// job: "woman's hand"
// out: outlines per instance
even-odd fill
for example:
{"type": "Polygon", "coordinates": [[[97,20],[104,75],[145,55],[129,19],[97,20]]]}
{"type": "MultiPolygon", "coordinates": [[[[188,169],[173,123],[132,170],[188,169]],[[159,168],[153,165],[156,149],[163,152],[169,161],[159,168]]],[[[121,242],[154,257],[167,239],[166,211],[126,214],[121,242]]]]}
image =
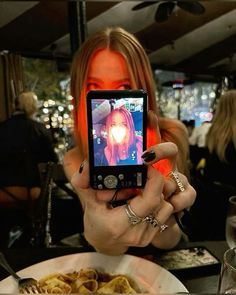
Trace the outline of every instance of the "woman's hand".
{"type": "MultiPolygon", "coordinates": [[[[89,182],[89,165],[87,161],[84,161],[81,173],[76,172],[73,176],[71,182],[78,194],[84,207],[84,222],[85,236],[89,243],[94,246],[97,250],[110,254],[117,254],[124,253],[129,246],[135,246],[142,247],[147,245],[157,238],[161,241],[157,245],[163,248],[172,248],[179,240],[180,236],[180,232],[173,220],[172,215],[176,210],[169,200],[165,200],[164,189],[166,186],[166,181],[162,174],[150,165],[148,165],[148,172],[146,185],[143,190],[132,190],[128,189],[118,191],[117,200],[133,197],[129,201],[130,206],[137,216],[144,218],[151,214],[158,221],[159,225],[167,224],[168,228],[164,232],[160,232],[160,226],[154,227],[148,222],[145,221],[135,225],[131,224],[125,209],[125,205],[114,208],[111,208],[109,204],[115,192],[114,190],[95,190],[90,187],[89,182]]],[[[175,145],[171,143],[164,143],[151,147],[155,154],[155,158],[152,162],[159,161],[167,157],[170,158],[175,157],[176,151],[175,145]]]]}
{"type": "Polygon", "coordinates": [[[163,144],[156,145],[148,149],[144,154],[144,158],[150,159],[150,155],[152,155],[151,160],[145,163],[151,165],[157,164],[157,168],[162,162],[162,170],[165,163],[159,158],[167,158],[168,160],[167,166],[169,170],[164,169],[165,173],[163,191],[164,199],[172,204],[174,209],[174,213],[179,212],[183,210],[192,206],[195,200],[196,196],[196,192],[192,186],[190,185],[186,176],[178,172],[177,171],[176,162],[176,158],[178,151],[176,145],[172,143],[161,143],[163,144]],[[176,179],[176,178],[177,177],[180,182],[179,186],[176,179]],[[173,172],[177,176],[173,178],[173,172]]]}
{"type": "MultiPolygon", "coordinates": [[[[161,167],[165,179],[163,189],[164,200],[171,204],[173,207],[173,212],[175,217],[172,215],[169,220],[169,222],[172,226],[172,232],[176,231],[176,235],[173,235],[173,237],[178,236],[178,226],[176,222],[176,218],[179,219],[182,214],[182,210],[191,207],[195,200],[196,196],[196,192],[192,186],[190,185],[186,176],[178,172],[177,173],[176,160],[178,151],[175,144],[169,145],[172,143],[163,143],[152,147],[146,151],[146,160],[149,165],[152,165],[156,164],[157,169],[161,167]],[[161,161],[157,161],[156,156],[163,157],[162,153],[166,155],[167,159],[161,161]],[[168,147],[166,151],[166,144],[168,144],[168,147]],[[169,150],[169,155],[167,151],[167,150],[169,150]],[[176,152],[173,151],[176,150],[176,152]],[[152,155],[152,157],[149,156],[152,155]]],[[[167,231],[163,233],[162,240],[157,236],[154,237],[152,244],[159,248],[163,248],[163,243],[165,246],[169,238],[167,231]]],[[[181,224],[180,220],[178,223],[181,224]]]]}
{"type": "Polygon", "coordinates": [[[176,172],[185,190],[181,192],[176,182],[171,176],[171,172],[178,170],[177,165],[178,149],[176,144],[168,142],[167,145],[163,144],[159,145],[155,144],[161,141],[160,131],[158,125],[158,119],[156,114],[149,110],[148,115],[148,132],[147,136],[148,142],[148,148],[146,152],[150,152],[153,156],[151,160],[145,163],[151,165],[152,165],[165,176],[165,181],[164,188],[163,192],[165,200],[169,202],[173,205],[175,213],[180,212],[184,209],[191,207],[195,200],[196,196],[196,192],[192,186],[190,185],[186,176],[178,172],[176,172]]]}
{"type": "MultiPolygon", "coordinates": [[[[180,230],[174,218],[173,214],[191,206],[195,200],[196,194],[185,176],[179,173],[178,176],[185,190],[181,192],[175,179],[170,177],[169,173],[176,170],[176,160],[178,152],[177,146],[170,142],[165,143],[161,143],[150,146],[143,155],[143,159],[148,166],[148,175],[146,184],[144,189],[122,189],[117,192],[114,190],[95,190],[90,187],[89,180],[89,165],[87,161],[84,161],[79,172],[75,172],[75,167],[74,162],[78,166],[79,161],[72,160],[79,150],[73,152],[73,157],[68,157],[65,162],[65,167],[69,168],[70,174],[71,183],[78,194],[84,209],[84,233],[86,238],[91,245],[99,251],[109,254],[119,254],[123,253],[131,246],[143,247],[151,243],[160,248],[172,248],[177,244],[181,236],[180,230]],[[115,194],[117,195],[117,200],[129,199],[129,204],[132,212],[141,219],[143,218],[144,222],[133,225],[129,216],[125,205],[113,208],[109,204],[115,194]],[[151,223],[154,220],[159,226],[153,227],[151,223]],[[166,230],[161,232],[165,225],[169,226],[166,230]],[[150,222],[150,215],[152,218],[150,222]]],[[[149,111],[149,138],[160,143],[159,133],[156,115],[149,111]]]]}

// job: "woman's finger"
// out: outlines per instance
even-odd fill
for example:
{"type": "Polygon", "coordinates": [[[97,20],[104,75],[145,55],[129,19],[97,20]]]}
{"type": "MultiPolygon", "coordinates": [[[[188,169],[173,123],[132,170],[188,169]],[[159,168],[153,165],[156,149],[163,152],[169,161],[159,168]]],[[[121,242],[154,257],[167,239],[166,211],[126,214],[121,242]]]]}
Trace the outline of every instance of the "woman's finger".
{"type": "Polygon", "coordinates": [[[178,212],[186,208],[187,208],[191,207],[194,202],[196,197],[196,193],[192,186],[190,185],[186,176],[178,172],[175,172],[176,176],[174,177],[170,175],[164,179],[164,187],[163,192],[165,200],[169,202],[174,206],[175,212],[178,212]]]}
{"type": "Polygon", "coordinates": [[[148,169],[147,181],[142,193],[142,194],[137,195],[136,197],[131,200],[130,204],[136,214],[141,217],[144,217],[158,210],[161,205],[161,203],[164,198],[163,194],[162,194],[164,182],[163,177],[160,173],[153,168],[154,167],[149,166],[148,169]]]}
{"type": "Polygon", "coordinates": [[[171,203],[167,202],[164,200],[162,201],[162,205],[160,209],[161,210],[158,210],[155,214],[156,219],[162,224],[166,223],[166,222],[173,213],[174,211],[174,209],[171,203]]]}
{"type": "Polygon", "coordinates": [[[168,202],[169,202],[173,205],[175,212],[179,212],[183,210],[192,206],[196,198],[196,192],[194,188],[188,183],[186,186],[184,191],[178,191],[171,196],[168,200],[168,202]]]}
{"type": "Polygon", "coordinates": [[[85,189],[90,187],[89,180],[89,165],[87,161],[85,159],[81,164],[79,170],[73,174],[72,179],[71,177],[71,182],[72,186],[76,189],[77,188],[85,189]]]}
{"type": "MultiPolygon", "coordinates": [[[[94,196],[95,195],[97,200],[100,201],[110,202],[114,196],[118,200],[125,199],[129,198],[132,194],[131,190],[124,190],[124,192],[118,192],[115,190],[95,190],[90,187],[89,172],[89,165],[88,161],[84,160],[81,164],[79,170],[80,171],[75,172],[72,177],[71,182],[72,185],[78,194],[82,190],[86,190],[86,189],[90,191],[90,196],[94,196]]],[[[80,194],[80,198],[81,198],[85,195],[84,194],[80,194]]]]}
{"type": "Polygon", "coordinates": [[[163,175],[167,175],[171,171],[176,169],[176,162],[177,158],[178,150],[177,146],[173,143],[171,142],[167,142],[165,143],[161,143],[153,146],[149,148],[143,153],[142,157],[144,161],[145,164],[152,165],[160,171],[163,175]]]}
{"type": "Polygon", "coordinates": [[[158,120],[157,116],[152,110],[148,111],[148,120],[147,137],[147,146],[148,148],[161,142],[161,138],[160,131],[158,125],[158,120]]]}

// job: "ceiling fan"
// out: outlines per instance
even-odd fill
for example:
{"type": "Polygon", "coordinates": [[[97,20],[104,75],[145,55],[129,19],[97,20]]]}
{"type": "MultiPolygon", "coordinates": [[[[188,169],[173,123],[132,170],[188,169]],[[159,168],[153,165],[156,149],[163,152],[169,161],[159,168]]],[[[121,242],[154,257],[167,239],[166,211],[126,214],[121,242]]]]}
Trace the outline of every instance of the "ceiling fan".
{"type": "Polygon", "coordinates": [[[136,5],[132,8],[133,11],[141,9],[157,3],[161,2],[158,6],[155,15],[155,21],[159,23],[167,20],[173,11],[176,6],[184,10],[185,11],[195,15],[199,15],[204,13],[206,11],[205,10],[204,6],[200,3],[196,1],[187,0],[183,1],[179,1],[177,0],[175,1],[147,1],[140,3],[136,5]]]}

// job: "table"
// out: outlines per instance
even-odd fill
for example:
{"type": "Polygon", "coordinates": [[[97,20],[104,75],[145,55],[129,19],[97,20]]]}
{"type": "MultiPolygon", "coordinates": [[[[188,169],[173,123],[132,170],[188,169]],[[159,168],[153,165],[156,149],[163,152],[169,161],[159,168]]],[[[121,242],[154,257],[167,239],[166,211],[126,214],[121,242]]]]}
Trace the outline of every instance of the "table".
{"type": "MultiPolygon", "coordinates": [[[[182,278],[181,276],[178,277],[183,283],[189,291],[191,293],[203,293],[207,294],[212,293],[217,293],[219,278],[220,271],[216,272],[218,273],[209,274],[205,275],[206,274],[196,276],[192,275],[186,276],[182,278]]],[[[205,242],[200,242],[188,243],[188,247],[195,246],[204,246],[210,250],[222,263],[223,259],[223,255],[224,253],[228,248],[228,244],[224,241],[203,241],[205,242]]]]}
{"type": "MultiPolygon", "coordinates": [[[[44,260],[59,256],[81,252],[89,252],[94,250],[88,246],[71,247],[59,246],[48,248],[42,248],[22,249],[7,249],[2,251],[5,255],[10,265],[17,271],[26,267],[44,260]]],[[[185,285],[189,292],[197,294],[201,293],[203,294],[216,293],[218,284],[219,276],[219,271],[212,273],[176,275],[181,282],[185,285]]],[[[222,261],[223,254],[228,247],[225,241],[202,241],[198,242],[185,242],[178,247],[191,247],[204,246],[209,249],[212,253],[222,261]]],[[[155,248],[150,248],[135,248],[129,250],[129,254],[140,256],[145,256],[153,254],[153,251],[156,251],[155,248]]],[[[4,269],[0,268],[0,280],[8,276],[8,274],[4,269]]]]}

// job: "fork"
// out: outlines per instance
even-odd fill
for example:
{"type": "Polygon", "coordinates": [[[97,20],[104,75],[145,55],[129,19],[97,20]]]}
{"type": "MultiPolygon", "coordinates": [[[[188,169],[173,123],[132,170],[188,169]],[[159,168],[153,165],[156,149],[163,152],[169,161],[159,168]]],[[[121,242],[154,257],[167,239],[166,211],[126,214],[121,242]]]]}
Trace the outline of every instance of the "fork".
{"type": "Polygon", "coordinates": [[[43,293],[43,291],[38,284],[37,280],[33,278],[22,278],[17,275],[15,271],[11,268],[6,259],[4,255],[0,251],[0,265],[11,275],[12,275],[17,282],[18,284],[19,293],[27,294],[38,294],[43,293]]]}

